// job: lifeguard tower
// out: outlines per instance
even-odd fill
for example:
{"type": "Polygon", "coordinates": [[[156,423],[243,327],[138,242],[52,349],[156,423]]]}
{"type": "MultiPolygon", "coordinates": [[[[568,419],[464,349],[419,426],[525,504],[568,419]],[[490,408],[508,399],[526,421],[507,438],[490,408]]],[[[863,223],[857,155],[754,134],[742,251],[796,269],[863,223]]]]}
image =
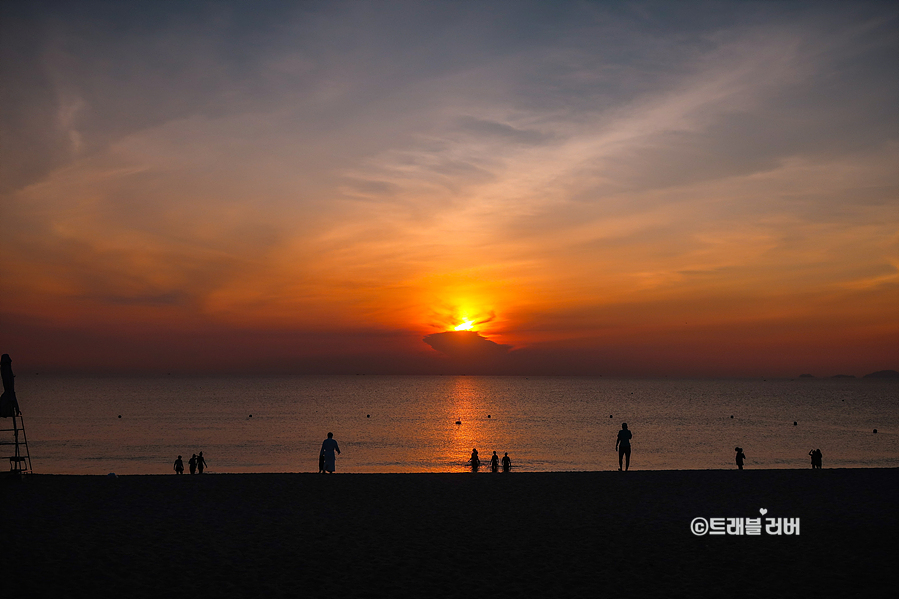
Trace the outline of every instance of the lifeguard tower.
{"type": "Polygon", "coordinates": [[[8,456],[10,465],[9,476],[20,476],[25,473],[32,473],[32,468],[23,418],[18,406],[14,388],[14,377],[11,367],[11,360],[8,354],[3,354],[0,360],[0,375],[2,375],[3,393],[0,397],[0,418],[2,418],[2,428],[0,428],[0,446],[12,448],[13,455],[8,456]],[[8,427],[11,418],[12,428],[8,427]]]}

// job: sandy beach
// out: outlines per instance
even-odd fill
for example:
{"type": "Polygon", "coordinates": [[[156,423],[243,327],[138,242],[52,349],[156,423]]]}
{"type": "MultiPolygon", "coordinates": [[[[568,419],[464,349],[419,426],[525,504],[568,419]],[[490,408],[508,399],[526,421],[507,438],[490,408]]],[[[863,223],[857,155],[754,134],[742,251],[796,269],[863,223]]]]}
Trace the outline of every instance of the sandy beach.
{"type": "Polygon", "coordinates": [[[886,596],[899,588],[894,566],[899,560],[896,539],[899,472],[893,469],[681,471],[477,474],[265,474],[104,477],[41,475],[2,481],[3,541],[8,564],[22,575],[7,577],[3,586],[31,597],[296,597],[495,597],[668,597],[673,595],[739,597],[886,596]],[[697,536],[690,531],[691,521],[695,518],[800,518],[800,535],[743,535],[697,536]]]}

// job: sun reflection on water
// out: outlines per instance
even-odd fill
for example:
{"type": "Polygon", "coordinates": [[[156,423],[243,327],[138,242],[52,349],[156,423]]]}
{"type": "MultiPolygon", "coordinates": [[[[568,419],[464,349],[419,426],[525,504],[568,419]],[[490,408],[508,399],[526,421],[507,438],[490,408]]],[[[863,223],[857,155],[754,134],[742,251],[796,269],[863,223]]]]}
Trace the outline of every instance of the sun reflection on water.
{"type": "Polygon", "coordinates": [[[444,446],[445,453],[436,460],[446,465],[448,471],[458,471],[469,467],[468,463],[473,449],[478,450],[482,470],[489,469],[490,456],[497,448],[489,445],[496,442],[498,422],[488,412],[489,397],[477,377],[455,377],[449,390],[448,407],[453,416],[451,428],[447,435],[447,441],[444,446]]]}

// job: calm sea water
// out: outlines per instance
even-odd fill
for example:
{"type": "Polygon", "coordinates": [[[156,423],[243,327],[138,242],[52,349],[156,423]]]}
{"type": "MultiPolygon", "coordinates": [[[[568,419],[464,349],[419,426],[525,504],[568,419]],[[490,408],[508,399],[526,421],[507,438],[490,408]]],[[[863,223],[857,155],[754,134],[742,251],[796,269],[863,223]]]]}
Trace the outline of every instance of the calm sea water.
{"type": "Polygon", "coordinates": [[[558,378],[431,376],[343,376],[263,378],[73,378],[18,375],[16,390],[23,413],[35,473],[134,474],[171,473],[174,457],[203,451],[211,472],[316,472],[318,449],[327,432],[333,432],[341,447],[337,472],[369,473],[465,471],[464,463],[475,446],[485,463],[493,451],[508,452],[517,470],[538,471],[617,470],[615,440],[622,421],[634,432],[631,469],[733,469],[735,445],[744,448],[747,468],[809,468],[808,450],[821,448],[825,467],[899,467],[899,384],[893,381],[856,379],[736,380],[633,380],[582,377],[558,378]]]}

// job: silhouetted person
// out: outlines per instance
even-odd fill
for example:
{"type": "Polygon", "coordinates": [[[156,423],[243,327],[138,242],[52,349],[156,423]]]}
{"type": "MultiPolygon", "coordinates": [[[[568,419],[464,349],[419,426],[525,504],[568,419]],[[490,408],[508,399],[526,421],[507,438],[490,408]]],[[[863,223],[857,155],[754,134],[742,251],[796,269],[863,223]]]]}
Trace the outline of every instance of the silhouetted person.
{"type": "Polygon", "coordinates": [[[470,460],[470,464],[472,469],[472,471],[476,472],[480,466],[480,462],[476,448],[473,448],[470,460]]]}
{"type": "Polygon", "coordinates": [[[625,460],[624,470],[628,470],[631,453],[630,441],[632,437],[631,431],[629,431],[626,423],[622,423],[622,428],[618,433],[615,449],[619,452],[619,471],[622,471],[622,461],[625,460]]]}
{"type": "Polygon", "coordinates": [[[735,447],[736,457],[736,464],[739,470],[742,470],[743,468],[744,461],[746,457],[741,447],[735,447]]]}
{"type": "Polygon", "coordinates": [[[510,472],[512,466],[511,464],[511,460],[509,457],[507,451],[502,459],[502,468],[503,472],[510,472]]]}
{"type": "Polygon", "coordinates": [[[822,467],[823,456],[820,449],[810,450],[809,454],[811,457],[811,465],[813,469],[821,469],[822,467]]]}
{"type": "Polygon", "coordinates": [[[173,467],[176,474],[183,474],[184,470],[184,467],[181,454],[175,459],[173,467]]]}
{"type": "Polygon", "coordinates": [[[20,414],[18,407],[14,386],[14,375],[11,368],[11,357],[7,354],[3,354],[0,358],[0,378],[2,378],[3,392],[0,396],[0,417],[14,417],[20,414]]]}
{"type": "Polygon", "coordinates": [[[320,454],[324,459],[324,470],[331,474],[333,474],[335,470],[336,457],[335,452],[339,455],[341,453],[337,442],[333,438],[333,433],[329,432],[326,439],[323,441],[320,454]]]}
{"type": "Polygon", "coordinates": [[[188,463],[189,465],[189,471],[191,475],[195,474],[196,473],[197,463],[197,455],[193,454],[188,463]]]}
{"type": "Polygon", "coordinates": [[[498,472],[499,468],[499,458],[495,450],[491,458],[491,471],[495,473],[498,472]]]}
{"type": "Polygon", "coordinates": [[[198,473],[201,474],[204,472],[204,468],[208,466],[203,456],[203,452],[201,450],[197,458],[197,465],[198,473]]]}
{"type": "Polygon", "coordinates": [[[324,453],[320,450],[319,457],[319,473],[324,475],[325,471],[325,460],[324,453]]]}

